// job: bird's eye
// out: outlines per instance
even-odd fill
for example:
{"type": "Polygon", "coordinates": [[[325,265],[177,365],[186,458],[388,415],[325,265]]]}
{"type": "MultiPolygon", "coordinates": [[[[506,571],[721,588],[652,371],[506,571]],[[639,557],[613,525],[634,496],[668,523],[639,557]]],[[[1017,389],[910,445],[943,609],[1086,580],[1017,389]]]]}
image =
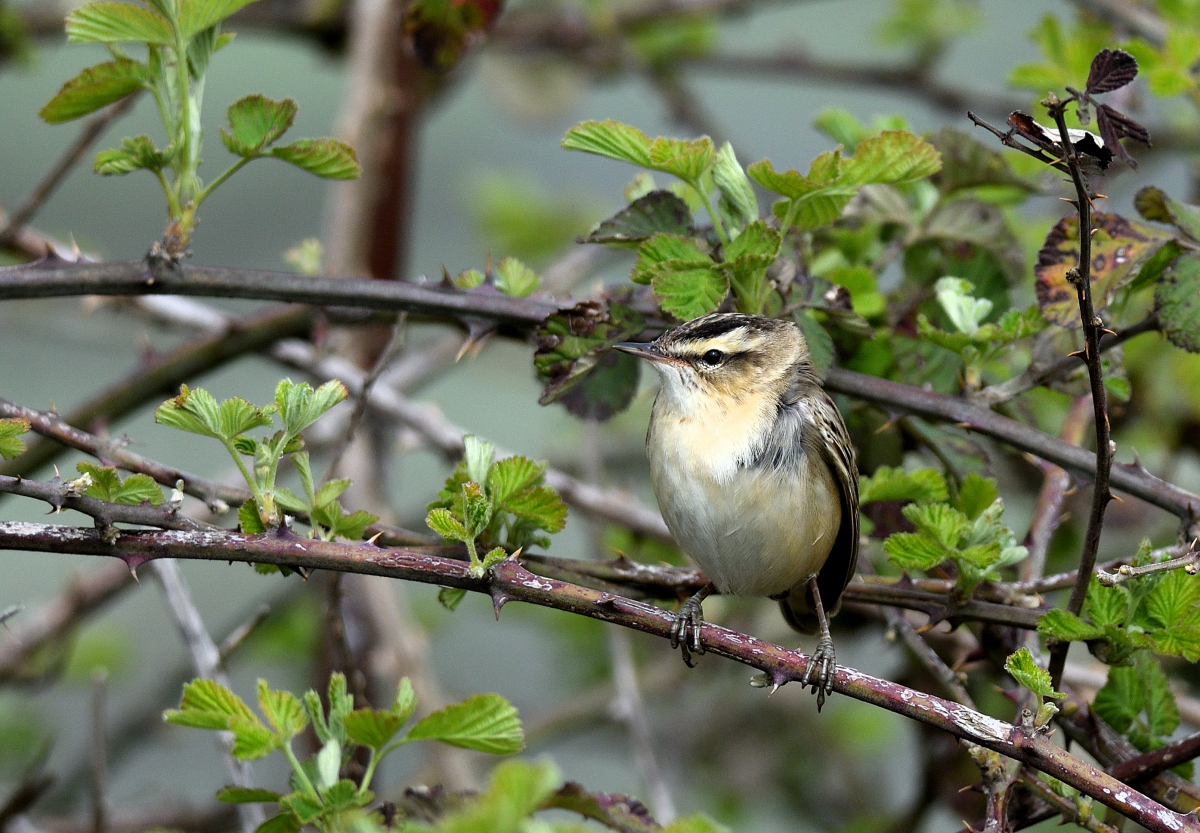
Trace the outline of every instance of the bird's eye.
{"type": "Polygon", "coordinates": [[[726,355],[722,351],[715,349],[711,349],[704,354],[702,358],[702,362],[709,367],[716,367],[722,362],[726,355]]]}

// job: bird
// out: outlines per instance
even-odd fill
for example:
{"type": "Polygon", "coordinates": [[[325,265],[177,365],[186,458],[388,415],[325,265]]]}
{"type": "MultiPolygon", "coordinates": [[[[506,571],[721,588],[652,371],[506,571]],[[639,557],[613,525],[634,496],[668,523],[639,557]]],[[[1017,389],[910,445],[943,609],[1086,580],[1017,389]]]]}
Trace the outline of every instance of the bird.
{"type": "Polygon", "coordinates": [[[837,659],[828,624],[856,567],[859,544],[858,472],[854,447],[841,414],[820,383],[804,334],[792,321],[737,313],[712,313],[676,326],[649,343],[619,342],[614,348],[650,362],[662,379],[649,422],[646,442],[653,489],[665,523],[684,552],[702,569],[710,581],[681,606],[671,631],[671,644],[692,668],[692,655],[705,653],[700,636],[703,600],[713,593],[769,597],[778,600],[785,620],[797,631],[820,636],[801,683],[817,694],[818,710],[832,691],[837,659]]]}

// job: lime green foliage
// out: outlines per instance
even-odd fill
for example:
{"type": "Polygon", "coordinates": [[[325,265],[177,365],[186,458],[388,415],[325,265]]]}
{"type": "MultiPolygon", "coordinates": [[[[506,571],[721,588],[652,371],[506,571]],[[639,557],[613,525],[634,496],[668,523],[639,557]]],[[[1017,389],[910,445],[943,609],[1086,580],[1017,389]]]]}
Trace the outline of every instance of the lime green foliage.
{"type": "Polygon", "coordinates": [[[464,439],[464,458],[450,475],[435,501],[429,504],[426,522],[432,530],[447,540],[464,542],[470,555],[472,575],[481,576],[492,565],[531,546],[549,546],[549,538],[540,532],[557,533],[564,527],[567,511],[566,506],[554,490],[544,484],[546,465],[518,456],[495,460],[494,445],[473,435],[464,439]],[[480,547],[487,552],[485,556],[479,557],[480,547]]]}
{"type": "Polygon", "coordinates": [[[860,477],[860,505],[866,505],[873,502],[886,501],[945,502],[948,498],[948,490],[944,477],[934,469],[922,469],[907,471],[881,466],[869,477],[860,477]]]}
{"type": "Polygon", "coordinates": [[[85,496],[112,503],[135,505],[145,502],[157,507],[163,503],[164,497],[159,485],[150,477],[144,474],[133,474],[121,479],[116,469],[85,461],[78,463],[76,467],[81,477],[72,482],[75,488],[82,492],[85,496]]]}
{"type": "MultiPolygon", "coordinates": [[[[307,454],[300,453],[304,443],[301,433],[348,396],[344,385],[334,379],[314,390],[308,383],[295,383],[286,378],[277,385],[274,402],[260,409],[237,396],[219,403],[207,390],[182,387],[180,395],[160,405],[155,414],[156,423],[219,440],[238,466],[253,496],[238,511],[242,532],[259,534],[284,522],[284,512],[307,514],[314,536],[328,541],[338,538],[357,540],[378,517],[362,511],[346,514],[338,499],[349,485],[349,480],[334,480],[315,486],[307,454]],[[302,497],[277,483],[280,465],[285,457],[291,458],[301,479],[302,497]],[[272,435],[257,440],[248,434],[258,428],[274,428],[279,425],[272,435]]],[[[275,568],[260,564],[261,571],[273,572],[275,568]]]]}
{"type": "Polygon", "coordinates": [[[882,22],[879,32],[880,40],[885,44],[910,46],[920,55],[935,55],[949,41],[978,29],[981,18],[980,8],[969,0],[895,0],[891,14],[882,22]]]}
{"type": "Polygon", "coordinates": [[[593,223],[602,210],[593,209],[588,197],[578,194],[552,194],[520,175],[481,175],[471,187],[470,208],[484,239],[494,252],[511,254],[538,262],[557,253],[593,223]]]}
{"type": "MultiPolygon", "coordinates": [[[[1109,587],[1094,580],[1088,590],[1081,617],[1062,610],[1050,610],[1039,620],[1038,631],[1042,636],[1063,641],[1083,641],[1097,658],[1111,665],[1128,665],[1140,649],[1150,649],[1161,654],[1181,657],[1192,663],[1200,659],[1200,578],[1180,569],[1136,578],[1125,584],[1109,587]]],[[[1134,564],[1150,563],[1149,545],[1145,542],[1134,564]]]]}
{"type": "Polygon", "coordinates": [[[164,712],[165,721],[185,727],[229,731],[234,735],[233,756],[247,762],[281,751],[292,767],[292,792],[283,795],[269,790],[225,787],[216,794],[219,800],[230,803],[277,803],[281,812],[266,823],[272,829],[298,830],[308,823],[323,831],[346,830],[359,823],[375,826],[366,809],[375,801],[370,786],[378,764],[398,747],[415,740],[435,740],[496,755],[514,754],[524,747],[523,731],[515,708],[498,694],[480,694],[429,715],[402,732],[413,716],[416,701],[409,679],[403,679],[390,709],[354,708],[353,696],[347,693],[345,677],[337,672],[330,677],[326,709],[316,691],[309,690],[300,699],[290,692],[271,690],[264,680],[258,680],[257,697],[262,719],[238,696],[213,680],[197,679],[186,685],[179,709],[164,712]],[[290,742],[311,724],[322,747],[306,761],[299,761],[290,742]],[[366,750],[366,768],[360,783],[341,777],[341,771],[357,753],[358,746],[366,750]]]}
{"type": "Polygon", "coordinates": [[[24,452],[26,445],[24,441],[19,436],[29,431],[30,426],[27,421],[13,418],[0,419],[0,459],[12,459],[24,452]]]}
{"type": "Polygon", "coordinates": [[[1041,95],[1050,90],[1061,90],[1068,86],[1082,87],[1087,78],[1093,58],[1102,49],[1112,44],[1112,35],[1108,26],[1090,19],[1077,22],[1071,31],[1065,31],[1058,19],[1051,15],[1045,15],[1030,35],[1041,49],[1045,60],[1040,63],[1019,65],[1010,74],[1009,83],[1041,95]]]}
{"type": "Polygon", "coordinates": [[[1028,554],[1027,549],[1017,543],[1016,535],[1000,522],[1005,508],[993,481],[974,473],[968,475],[950,501],[936,500],[946,492],[946,484],[931,471],[908,473],[888,470],[864,482],[869,500],[893,499],[913,500],[902,509],[903,515],[915,526],[916,532],[895,532],[884,541],[884,549],[894,565],[906,570],[918,569],[928,571],[948,562],[957,568],[959,589],[968,595],[982,580],[999,580],[999,570],[1023,560],[1028,554]]]}
{"type": "Polygon", "coordinates": [[[1023,647],[1008,657],[1005,663],[1005,668],[1014,680],[1034,694],[1037,702],[1037,711],[1035,719],[1035,726],[1045,726],[1057,711],[1056,707],[1045,702],[1046,699],[1061,699],[1067,695],[1054,689],[1049,672],[1038,665],[1027,647],[1023,647]]]}
{"type": "Polygon", "coordinates": [[[67,39],[73,43],[102,43],[108,47],[114,59],[87,68],[69,81],[43,108],[40,115],[51,124],[74,120],[141,91],[149,92],[156,102],[166,136],[167,146],[159,149],[150,137],[123,138],[119,148],[102,151],[96,157],[95,170],[103,175],[121,175],[145,169],[157,176],[166,197],[170,222],[166,237],[166,254],[177,257],[184,252],[193,229],[197,209],[213,190],[250,160],[268,155],[281,159],[319,176],[334,179],[354,179],[360,171],[352,147],[333,139],[300,140],[287,145],[272,147],[292,125],[297,107],[292,100],[274,101],[257,94],[244,97],[228,109],[229,126],[220,132],[226,148],[239,159],[207,185],[198,176],[201,157],[201,114],[205,75],[213,55],[232,41],[232,35],[220,33],[222,21],[253,0],[146,0],[145,4],[92,0],[73,10],[66,18],[67,39]],[[145,45],[147,60],[137,60],[124,53],[121,43],[145,45]]]}
{"type": "MultiPolygon", "coordinates": [[[[1146,752],[1164,745],[1180,725],[1180,716],[1174,695],[1159,661],[1149,651],[1138,651],[1133,657],[1130,665],[1109,667],[1107,683],[1097,693],[1093,706],[1098,715],[1119,732],[1124,735],[1141,751],[1146,752]]],[[[1188,763],[1174,769],[1188,780],[1192,777],[1192,764],[1188,763]]]]}

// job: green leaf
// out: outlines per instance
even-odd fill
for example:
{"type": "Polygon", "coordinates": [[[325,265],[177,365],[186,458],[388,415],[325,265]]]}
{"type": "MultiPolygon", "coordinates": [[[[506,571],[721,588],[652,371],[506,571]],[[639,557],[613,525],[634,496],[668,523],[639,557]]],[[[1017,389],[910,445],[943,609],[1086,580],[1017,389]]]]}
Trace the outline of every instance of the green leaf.
{"type": "Polygon", "coordinates": [[[661,829],[661,833],[730,833],[728,828],[702,815],[693,815],[678,818],[661,829]]]}
{"type": "Polygon", "coordinates": [[[322,484],[320,488],[313,497],[313,506],[326,506],[337,500],[346,490],[352,484],[349,479],[342,478],[329,480],[322,484]]]}
{"type": "Polygon", "coordinates": [[[361,172],[355,151],[351,146],[339,140],[328,138],[299,140],[288,145],[274,148],[270,151],[271,155],[297,166],[322,178],[341,180],[357,179],[361,172]]]}
{"type": "Polygon", "coordinates": [[[638,249],[638,259],[631,275],[631,280],[636,283],[649,284],[655,276],[665,271],[692,268],[710,268],[715,264],[707,252],[702,249],[694,239],[659,233],[646,240],[638,249]]]}
{"type": "Polygon", "coordinates": [[[135,137],[122,139],[121,148],[101,151],[97,153],[94,163],[94,171],[102,175],[124,175],[140,169],[155,171],[161,170],[169,161],[166,153],[158,150],[148,136],[140,135],[135,137]]]}
{"type": "Polygon", "coordinates": [[[909,504],[902,509],[904,516],[914,524],[920,532],[925,532],[948,549],[953,549],[958,546],[961,538],[971,525],[969,519],[962,513],[945,503],[934,504],[909,504]]]}
{"type": "Polygon", "coordinates": [[[553,762],[526,763],[520,760],[509,760],[501,763],[493,770],[489,787],[478,799],[459,810],[440,818],[437,829],[438,833],[516,833],[537,829],[529,817],[544,806],[563,781],[553,762]]]}
{"type": "Polygon", "coordinates": [[[516,709],[505,699],[497,694],[489,693],[475,695],[460,703],[451,705],[429,715],[412,727],[405,737],[406,741],[419,740],[438,740],[457,746],[495,754],[515,754],[524,748],[524,736],[516,709]]]}
{"type": "Polygon", "coordinates": [[[256,760],[265,757],[279,747],[281,738],[264,725],[256,718],[232,717],[229,721],[228,729],[233,733],[235,739],[230,753],[239,760],[246,761],[256,760]]]}
{"type": "Polygon", "coordinates": [[[823,377],[831,365],[835,354],[835,350],[832,338],[828,331],[815,318],[811,310],[800,310],[794,315],[793,319],[804,335],[808,345],[810,357],[818,373],[823,377]]]}
{"type": "Polygon", "coordinates": [[[884,542],[884,551],[895,565],[906,570],[916,569],[929,570],[948,559],[950,552],[935,539],[925,534],[899,532],[891,535],[884,542]]]}
{"type": "Polygon", "coordinates": [[[347,398],[348,393],[344,385],[338,380],[330,380],[315,390],[306,382],[297,384],[288,379],[284,379],[276,387],[275,402],[287,433],[292,436],[297,436],[335,406],[347,398]]]}
{"type": "Polygon", "coordinates": [[[750,181],[737,159],[732,146],[729,142],[725,142],[717,152],[712,170],[714,184],[721,190],[723,199],[727,201],[735,211],[738,227],[744,226],[759,219],[759,209],[756,196],[750,181]]]}
{"type": "Polygon", "coordinates": [[[66,18],[66,30],[69,42],[80,43],[93,42],[106,43],[129,42],[143,42],[149,44],[170,45],[175,42],[170,22],[164,17],[153,10],[114,0],[93,0],[69,12],[66,18]]]}
{"type": "Polygon", "coordinates": [[[221,137],[227,149],[233,154],[247,158],[253,158],[278,139],[291,127],[298,108],[293,100],[274,101],[258,94],[244,97],[229,107],[227,112],[229,130],[222,128],[221,137]]]}
{"type": "Polygon", "coordinates": [[[225,786],[218,790],[215,797],[218,801],[226,803],[258,803],[277,802],[282,798],[281,794],[266,789],[231,786],[225,786]]]}
{"type": "Polygon", "coordinates": [[[1172,265],[1165,269],[1156,286],[1155,300],[1160,328],[1169,341],[1176,346],[1193,353],[1200,352],[1200,259],[1193,253],[1189,252],[1178,256],[1172,265]]]}
{"type": "Polygon", "coordinates": [[[993,308],[993,303],[985,298],[976,298],[971,294],[975,287],[968,281],[953,277],[942,277],[935,285],[936,296],[947,316],[958,330],[969,335],[974,334],[993,308]]]}
{"type": "Polygon", "coordinates": [[[1017,682],[1040,697],[1057,698],[1066,697],[1063,693],[1054,690],[1049,673],[1038,665],[1027,648],[1021,648],[1006,659],[1005,668],[1017,682]]]}
{"type": "Polygon", "coordinates": [[[460,273],[452,279],[455,286],[461,289],[467,290],[476,288],[484,284],[486,277],[483,272],[476,269],[469,269],[460,273]]]}
{"type": "Polygon", "coordinates": [[[255,0],[181,0],[178,19],[182,35],[186,39],[221,22],[255,0]]]}
{"type": "Polygon", "coordinates": [[[714,311],[721,305],[729,291],[729,277],[716,267],[684,268],[677,270],[662,270],[656,273],[651,282],[654,291],[664,311],[683,321],[688,321],[714,311]]]}
{"type": "Polygon", "coordinates": [[[473,481],[463,484],[460,500],[461,512],[460,516],[469,538],[473,539],[486,529],[492,517],[492,507],[490,502],[483,493],[480,484],[473,481]]]}
{"type": "Polygon", "coordinates": [[[324,808],[317,798],[305,792],[296,792],[282,798],[279,805],[292,813],[297,821],[298,828],[311,822],[321,816],[324,808]]]}
{"type": "Polygon", "coordinates": [[[397,695],[390,710],[403,724],[411,717],[416,707],[416,699],[411,680],[407,677],[402,677],[398,686],[397,695]]]}
{"type": "Polygon", "coordinates": [[[512,496],[542,483],[547,464],[535,462],[522,456],[512,456],[496,462],[492,464],[486,478],[487,492],[497,509],[507,510],[506,502],[512,496]]]}
{"type": "Polygon", "coordinates": [[[1039,635],[1048,639],[1055,639],[1066,642],[1073,641],[1088,641],[1103,637],[1103,629],[1084,621],[1077,616],[1065,610],[1059,609],[1050,609],[1039,619],[1037,628],[1039,635]]]}
{"type": "Polygon", "coordinates": [[[405,721],[389,711],[385,711],[363,708],[350,713],[343,719],[348,738],[353,742],[373,749],[377,752],[389,743],[402,727],[405,721]]]}
{"type": "Polygon", "coordinates": [[[564,527],[568,511],[566,505],[555,491],[547,486],[538,486],[510,495],[506,500],[504,510],[552,534],[559,532],[564,527]]]}
{"type": "Polygon", "coordinates": [[[365,807],[374,800],[374,793],[369,790],[359,793],[358,784],[349,779],[342,779],[326,788],[322,794],[327,813],[334,813],[351,808],[365,807]]]}
{"type": "Polygon", "coordinates": [[[126,58],[121,58],[87,68],[65,83],[59,91],[41,110],[39,114],[46,122],[54,124],[63,123],[86,115],[123,98],[144,87],[152,80],[148,67],[140,62],[126,58]]]}
{"type": "Polygon", "coordinates": [[[1135,207],[1146,220],[1173,224],[1191,240],[1200,242],[1200,208],[1180,202],[1171,197],[1159,188],[1147,185],[1138,191],[1134,200],[1135,207]]]}
{"type": "Polygon", "coordinates": [[[1122,626],[1129,620],[1131,601],[1129,590],[1123,586],[1107,587],[1093,580],[1088,589],[1083,610],[1084,615],[1098,626],[1103,627],[1107,625],[1122,626]]]}
{"type": "Polygon", "coordinates": [[[272,422],[270,415],[255,407],[245,400],[237,397],[218,403],[209,392],[201,388],[189,390],[186,385],[181,387],[180,395],[160,405],[155,414],[155,422],[185,431],[228,441],[238,435],[255,428],[270,426],[272,422]]]}
{"type": "Polygon", "coordinates": [[[1098,715],[1123,735],[1128,732],[1144,707],[1145,695],[1138,670],[1133,667],[1109,667],[1107,683],[1097,692],[1092,705],[1098,715]]]}
{"type": "Polygon", "coordinates": [[[303,825],[294,813],[289,810],[269,818],[256,829],[254,833],[299,833],[303,825]]]}
{"type": "Polygon", "coordinates": [[[570,128],[564,136],[561,145],[564,149],[581,151],[599,155],[626,162],[645,168],[651,168],[650,140],[641,130],[612,120],[600,121],[584,121],[570,128]]]}
{"type": "Polygon", "coordinates": [[[466,541],[474,536],[469,535],[464,525],[451,514],[449,510],[442,508],[435,508],[428,513],[426,520],[427,526],[437,534],[448,540],[457,541],[466,541]]]}
{"type": "Polygon", "coordinates": [[[938,173],[942,166],[940,155],[934,146],[914,134],[903,131],[886,131],[859,143],[851,157],[843,160],[839,174],[839,182],[854,185],[878,184],[899,184],[918,181],[938,173]]]}
{"type": "Polygon", "coordinates": [[[637,199],[616,214],[600,223],[590,232],[577,241],[583,243],[628,244],[640,243],[659,233],[687,238],[694,234],[691,211],[686,202],[672,192],[665,190],[653,190],[637,199]]]}
{"type": "Polygon", "coordinates": [[[1147,613],[1154,624],[1161,628],[1167,628],[1177,625],[1195,613],[1200,599],[1200,577],[1188,574],[1185,570],[1177,569],[1167,573],[1147,594],[1143,602],[1147,613]]]}
{"type": "Polygon", "coordinates": [[[996,186],[1017,194],[1028,194],[1038,190],[1037,186],[1014,173],[1005,156],[999,151],[958,130],[943,128],[928,139],[939,152],[943,160],[942,170],[932,178],[943,195],[953,195],[968,189],[996,186]]]}
{"type": "Polygon", "coordinates": [[[261,511],[255,500],[252,498],[243,503],[239,509],[238,516],[239,526],[242,533],[250,535],[263,533],[267,530],[262,518],[261,511]]]}
{"type": "Polygon", "coordinates": [[[868,129],[863,126],[853,114],[843,108],[827,108],[819,113],[814,120],[813,126],[818,130],[831,138],[852,152],[858,143],[870,135],[868,129]]]}
{"type": "Polygon", "coordinates": [[[244,701],[228,689],[213,680],[200,678],[190,682],[184,687],[179,710],[169,710],[164,713],[164,721],[178,725],[206,729],[227,729],[230,721],[236,718],[252,721],[258,720],[244,701]]]}
{"type": "Polygon", "coordinates": [[[464,446],[463,459],[467,475],[470,480],[482,485],[488,481],[490,470],[493,464],[495,453],[495,447],[493,443],[475,435],[466,435],[463,441],[464,446]]]}
{"type": "Polygon", "coordinates": [[[271,691],[266,681],[260,677],[257,683],[257,694],[260,707],[267,720],[285,742],[299,734],[308,726],[308,720],[300,700],[288,691],[271,691]]]}
{"type": "Polygon", "coordinates": [[[495,284],[497,289],[506,294],[515,297],[527,297],[537,290],[540,285],[541,280],[537,273],[518,259],[514,257],[506,257],[495,266],[495,284]]]}
{"type": "Polygon", "coordinates": [[[112,502],[130,505],[138,505],[145,502],[157,507],[163,503],[164,497],[160,487],[151,477],[145,474],[136,473],[128,476],[122,481],[112,497],[112,502]]]}
{"type": "Polygon", "coordinates": [[[438,602],[449,611],[454,611],[465,597],[467,592],[465,589],[443,587],[438,590],[438,602]]]}
{"type": "MultiPolygon", "coordinates": [[[[318,790],[323,792],[337,783],[342,759],[342,746],[336,738],[330,738],[321,748],[313,758],[316,768],[318,790]]],[[[343,724],[348,721],[351,715],[347,714],[344,719],[343,724]]]]}
{"type": "Polygon", "coordinates": [[[0,458],[7,459],[12,459],[23,453],[26,447],[25,442],[18,437],[29,431],[30,425],[27,420],[12,418],[0,419],[0,458]]]}
{"type": "Polygon", "coordinates": [[[772,289],[766,277],[768,269],[775,260],[780,248],[781,240],[778,232],[767,227],[763,221],[756,220],[745,227],[738,236],[725,247],[723,270],[727,275],[739,311],[748,314],[763,314],[772,289]]]}
{"type": "Polygon", "coordinates": [[[1167,738],[1180,726],[1180,714],[1167,677],[1159,661],[1148,652],[1143,651],[1139,653],[1134,666],[1138,674],[1139,681],[1145,693],[1144,706],[1149,729],[1156,738],[1167,738]]]}
{"type": "Polygon", "coordinates": [[[871,477],[860,479],[860,504],[883,501],[943,502],[948,499],[948,491],[944,477],[934,469],[922,469],[907,471],[880,466],[871,477]]]}

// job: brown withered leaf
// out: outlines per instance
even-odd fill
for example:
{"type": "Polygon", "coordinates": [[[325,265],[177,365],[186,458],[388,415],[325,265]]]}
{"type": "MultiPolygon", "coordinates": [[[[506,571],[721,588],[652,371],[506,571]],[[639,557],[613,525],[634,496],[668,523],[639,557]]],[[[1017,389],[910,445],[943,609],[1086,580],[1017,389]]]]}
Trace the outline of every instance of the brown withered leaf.
{"type": "MultiPolygon", "coordinates": [[[[1169,231],[1127,219],[1116,214],[1096,213],[1092,219],[1096,231],[1092,238],[1091,251],[1091,277],[1093,304],[1096,311],[1100,312],[1111,302],[1113,294],[1135,277],[1141,267],[1172,235],[1169,231]]],[[[1078,264],[1079,219],[1077,215],[1067,215],[1051,229],[1041,250],[1035,267],[1037,301],[1044,317],[1052,323],[1074,328],[1080,326],[1076,290],[1067,279],[1067,272],[1078,264]]]]}
{"type": "Polygon", "coordinates": [[[646,327],[642,316],[625,304],[613,299],[607,302],[585,301],[550,316],[538,331],[534,363],[538,378],[546,384],[538,404],[546,405],[559,400],[574,416],[604,421],[627,407],[636,392],[640,372],[638,359],[611,349],[613,344],[637,336],[646,327]]]}
{"type": "Polygon", "coordinates": [[[1137,164],[1120,143],[1121,138],[1131,138],[1149,146],[1152,140],[1147,129],[1134,120],[1106,104],[1100,104],[1097,109],[1097,125],[1104,144],[1113,153],[1132,168],[1137,169],[1137,164]]]}
{"type": "Polygon", "coordinates": [[[1093,59],[1084,91],[1090,95],[1113,91],[1129,84],[1138,74],[1138,64],[1132,55],[1121,50],[1102,49],[1093,59]]]}

